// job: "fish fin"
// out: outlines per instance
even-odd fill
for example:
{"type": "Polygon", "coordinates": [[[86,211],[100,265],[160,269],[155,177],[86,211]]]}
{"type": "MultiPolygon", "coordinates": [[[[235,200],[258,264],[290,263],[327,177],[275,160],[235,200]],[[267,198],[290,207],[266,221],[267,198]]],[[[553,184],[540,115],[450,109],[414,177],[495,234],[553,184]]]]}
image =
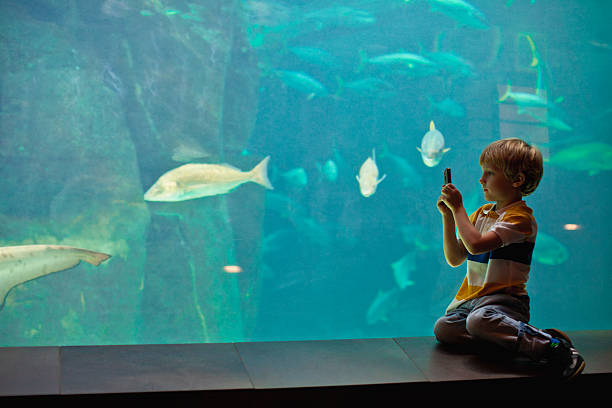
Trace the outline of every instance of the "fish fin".
{"type": "Polygon", "coordinates": [[[307,97],[306,99],[309,101],[313,99],[316,95],[315,93],[310,93],[307,97]]]}
{"type": "Polygon", "coordinates": [[[441,151],[444,153],[445,153],[451,150],[451,148],[449,147],[447,148],[445,148],[441,151]]]}
{"type": "Polygon", "coordinates": [[[421,148],[417,146],[416,148],[419,152],[423,153],[422,152],[421,148]]]}
{"type": "Polygon", "coordinates": [[[385,179],[387,175],[385,174],[378,180],[377,181],[376,183],[377,185],[385,179]]]}
{"type": "Polygon", "coordinates": [[[512,84],[508,83],[505,93],[500,97],[498,101],[500,102],[504,101],[510,96],[511,90],[511,85],[512,84]]]}
{"type": "Polygon", "coordinates": [[[433,120],[431,120],[430,123],[429,130],[431,131],[435,130],[435,125],[433,120]]]}
{"type": "Polygon", "coordinates": [[[111,257],[112,256],[108,254],[82,249],[81,255],[80,259],[92,265],[97,266],[111,257]]]}
{"type": "Polygon", "coordinates": [[[372,152],[372,159],[374,162],[375,163],[376,163],[375,154],[375,150],[373,147],[372,152]]]}
{"type": "Polygon", "coordinates": [[[270,156],[266,156],[262,161],[253,168],[250,172],[252,176],[251,181],[252,181],[261,185],[268,189],[274,189],[268,177],[267,172],[267,168],[270,156]]]}
{"type": "Polygon", "coordinates": [[[357,181],[360,182],[360,179],[358,175],[355,176],[357,181]]]}

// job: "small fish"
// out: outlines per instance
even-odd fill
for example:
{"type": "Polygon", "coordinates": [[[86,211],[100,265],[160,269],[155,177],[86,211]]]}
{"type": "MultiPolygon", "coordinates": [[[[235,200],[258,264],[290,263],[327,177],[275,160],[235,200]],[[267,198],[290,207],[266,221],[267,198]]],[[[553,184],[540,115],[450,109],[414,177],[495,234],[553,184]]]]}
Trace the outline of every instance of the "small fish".
{"type": "Polygon", "coordinates": [[[322,97],[328,95],[328,92],[326,88],[322,83],[305,73],[296,71],[276,70],[275,72],[278,77],[289,87],[307,95],[309,100],[315,97],[322,97]]]}
{"type": "Polygon", "coordinates": [[[413,272],[416,271],[416,251],[411,251],[406,253],[403,257],[391,264],[392,269],[394,278],[398,286],[401,290],[414,285],[414,281],[410,279],[413,272]]]}
{"type": "Polygon", "coordinates": [[[349,7],[336,5],[334,6],[320,9],[306,13],[303,17],[305,21],[313,21],[316,25],[316,29],[320,30],[325,27],[359,27],[373,25],[376,21],[375,17],[368,12],[363,10],[360,10],[349,7]]]}
{"type": "Polygon", "coordinates": [[[383,152],[379,155],[379,159],[384,163],[391,164],[392,174],[393,176],[393,170],[401,179],[402,186],[417,190],[423,187],[423,178],[408,161],[404,158],[391,152],[385,142],[383,148],[383,152]]]}
{"type": "Polygon", "coordinates": [[[281,175],[286,182],[292,186],[299,188],[305,187],[308,183],[308,179],[307,174],[304,168],[300,167],[298,168],[292,169],[288,171],[281,174],[281,175]]]}
{"type": "Polygon", "coordinates": [[[372,153],[372,158],[368,157],[361,167],[358,175],[356,175],[356,178],[359,183],[361,193],[364,197],[368,197],[374,194],[377,188],[377,185],[381,182],[386,178],[386,173],[382,178],[378,179],[379,170],[378,169],[375,160],[375,152],[373,148],[372,153]]]}
{"type": "Polygon", "coordinates": [[[178,162],[189,162],[203,159],[211,155],[201,147],[195,140],[191,139],[185,139],[180,141],[173,150],[172,160],[178,162]]]}
{"type": "Polygon", "coordinates": [[[436,102],[432,97],[428,97],[430,104],[429,114],[430,113],[435,110],[441,112],[454,118],[461,118],[465,116],[465,108],[460,104],[449,98],[436,102]]]}
{"type": "Polygon", "coordinates": [[[267,167],[270,156],[268,156],[250,171],[244,172],[232,166],[221,164],[200,164],[190,163],[171,170],[162,175],[144,195],[145,201],[159,201],[166,202],[183,201],[207,196],[211,196],[228,193],[238,186],[247,182],[254,182],[263,186],[268,189],[273,189],[267,175],[267,167]]]}
{"type": "Polygon", "coordinates": [[[394,53],[382,55],[371,58],[367,58],[364,53],[361,53],[362,65],[366,64],[377,67],[381,67],[387,69],[406,69],[411,70],[422,69],[437,70],[436,65],[430,60],[420,55],[412,53],[394,53]]]}
{"type": "Polygon", "coordinates": [[[317,167],[319,171],[327,181],[334,182],[338,179],[338,167],[332,159],[328,159],[323,165],[316,163],[317,167]]]}
{"type": "Polygon", "coordinates": [[[394,288],[387,291],[379,291],[367,311],[366,316],[366,320],[369,325],[373,325],[380,321],[384,322],[388,322],[389,313],[396,308],[399,298],[400,289],[394,288]]]}
{"type": "Polygon", "coordinates": [[[467,78],[474,77],[474,67],[472,63],[466,59],[458,55],[451,52],[430,52],[428,53],[424,53],[424,56],[436,64],[439,69],[452,78],[467,78]]]}
{"type": "Polygon", "coordinates": [[[346,83],[340,82],[340,89],[342,92],[361,97],[369,97],[373,98],[393,96],[395,93],[393,87],[390,83],[375,77],[369,77],[357,80],[346,83]]]}
{"type": "Polygon", "coordinates": [[[442,133],[437,130],[433,121],[430,121],[430,129],[424,136],[422,140],[421,147],[417,147],[417,149],[421,154],[424,164],[429,167],[435,167],[441,160],[444,154],[450,150],[450,148],[444,148],[445,142],[442,133]]]}
{"type": "Polygon", "coordinates": [[[4,305],[5,299],[11,289],[25,282],[56,272],[71,268],[83,261],[96,266],[108,259],[110,255],[85,249],[59,245],[24,245],[20,246],[14,246],[0,247],[0,310],[4,305]]]}

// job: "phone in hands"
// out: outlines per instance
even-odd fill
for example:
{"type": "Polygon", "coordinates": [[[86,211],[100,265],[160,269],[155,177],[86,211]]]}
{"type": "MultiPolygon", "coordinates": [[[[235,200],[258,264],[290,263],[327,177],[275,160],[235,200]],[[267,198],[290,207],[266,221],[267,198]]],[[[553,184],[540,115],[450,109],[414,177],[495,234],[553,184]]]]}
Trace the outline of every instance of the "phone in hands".
{"type": "Polygon", "coordinates": [[[447,184],[452,183],[451,176],[451,170],[450,168],[446,168],[444,171],[444,184],[447,184]]]}

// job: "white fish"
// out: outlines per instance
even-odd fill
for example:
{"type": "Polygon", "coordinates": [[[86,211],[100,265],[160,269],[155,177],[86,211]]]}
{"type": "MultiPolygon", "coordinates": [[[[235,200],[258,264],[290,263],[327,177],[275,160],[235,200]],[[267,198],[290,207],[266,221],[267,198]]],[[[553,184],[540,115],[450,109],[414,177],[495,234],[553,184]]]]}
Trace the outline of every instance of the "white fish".
{"type": "Polygon", "coordinates": [[[58,245],[24,245],[22,246],[14,246],[0,247],[0,310],[3,306],[8,292],[14,287],[23,283],[49,274],[67,269],[77,265],[81,260],[96,266],[108,259],[110,255],[85,249],[58,245]]]}
{"type": "Polygon", "coordinates": [[[250,171],[244,172],[231,166],[222,164],[200,164],[192,163],[184,165],[169,171],[160,177],[144,195],[145,201],[155,201],[170,202],[187,200],[227,193],[242,184],[248,182],[254,182],[269,189],[273,188],[267,176],[267,166],[269,159],[269,155],[250,171]]]}
{"type": "Polygon", "coordinates": [[[364,197],[368,197],[374,194],[376,190],[378,184],[384,180],[386,176],[386,173],[382,178],[378,179],[379,172],[375,160],[375,153],[373,148],[372,154],[372,158],[368,157],[361,167],[359,173],[356,178],[359,183],[361,193],[364,197]]]}
{"type": "Polygon", "coordinates": [[[430,129],[424,136],[422,140],[421,147],[417,147],[417,149],[421,154],[424,164],[430,167],[436,166],[440,161],[445,153],[451,149],[444,147],[445,143],[442,133],[437,130],[433,121],[430,121],[430,129]]]}

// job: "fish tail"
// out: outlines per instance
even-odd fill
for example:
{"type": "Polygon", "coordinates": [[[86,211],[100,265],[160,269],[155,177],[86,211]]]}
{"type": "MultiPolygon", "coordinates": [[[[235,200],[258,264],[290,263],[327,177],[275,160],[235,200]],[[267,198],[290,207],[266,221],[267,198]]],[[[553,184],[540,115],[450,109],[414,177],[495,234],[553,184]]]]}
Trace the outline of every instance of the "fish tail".
{"type": "Polygon", "coordinates": [[[252,177],[251,179],[252,181],[261,185],[269,189],[274,189],[268,177],[267,172],[267,167],[270,157],[271,156],[267,156],[258,164],[251,170],[252,177]]]}
{"type": "Polygon", "coordinates": [[[81,255],[80,259],[95,266],[97,266],[102,262],[110,258],[112,256],[107,254],[88,250],[80,250],[80,255],[81,255]]]}
{"type": "Polygon", "coordinates": [[[511,87],[510,83],[508,83],[507,88],[504,94],[500,97],[499,102],[501,102],[507,99],[510,95],[511,91],[511,87]]]}

